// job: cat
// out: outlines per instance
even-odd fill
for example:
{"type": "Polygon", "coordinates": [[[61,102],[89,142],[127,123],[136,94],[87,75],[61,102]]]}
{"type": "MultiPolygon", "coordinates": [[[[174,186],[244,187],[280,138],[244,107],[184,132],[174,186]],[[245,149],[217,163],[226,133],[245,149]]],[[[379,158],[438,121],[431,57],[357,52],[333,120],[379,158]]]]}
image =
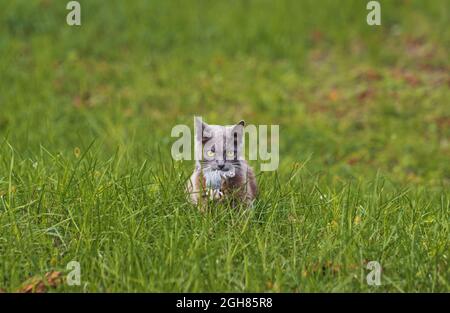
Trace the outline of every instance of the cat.
{"type": "Polygon", "coordinates": [[[197,117],[195,120],[195,140],[197,155],[195,169],[188,182],[187,189],[191,202],[202,207],[211,200],[222,202],[228,202],[235,207],[241,203],[247,206],[252,206],[257,194],[257,184],[254,172],[242,156],[242,150],[245,121],[240,121],[237,125],[229,126],[209,125],[197,117]]]}

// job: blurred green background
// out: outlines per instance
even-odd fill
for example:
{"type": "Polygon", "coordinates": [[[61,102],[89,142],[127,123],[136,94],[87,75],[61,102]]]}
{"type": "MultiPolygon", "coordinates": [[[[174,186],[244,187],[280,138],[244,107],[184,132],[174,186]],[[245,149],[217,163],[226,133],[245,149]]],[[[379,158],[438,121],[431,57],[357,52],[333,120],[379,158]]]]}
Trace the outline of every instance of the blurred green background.
{"type": "Polygon", "coordinates": [[[82,26],[66,25],[66,0],[0,0],[0,291],[16,291],[27,279],[54,270],[64,271],[66,263],[75,259],[83,263],[83,286],[78,287],[59,286],[65,291],[449,291],[448,249],[450,161],[450,60],[449,0],[411,0],[381,1],[381,26],[367,26],[366,0],[196,1],[80,0],[82,26]],[[193,167],[192,162],[174,163],[170,155],[172,127],[180,123],[193,127],[193,115],[200,115],[210,124],[232,124],[244,118],[248,124],[280,125],[280,170],[275,173],[259,173],[258,161],[254,163],[261,192],[254,210],[247,215],[225,210],[202,215],[184,200],[183,185],[193,167]],[[367,260],[379,260],[383,266],[383,286],[375,290],[365,282],[367,260]]]}

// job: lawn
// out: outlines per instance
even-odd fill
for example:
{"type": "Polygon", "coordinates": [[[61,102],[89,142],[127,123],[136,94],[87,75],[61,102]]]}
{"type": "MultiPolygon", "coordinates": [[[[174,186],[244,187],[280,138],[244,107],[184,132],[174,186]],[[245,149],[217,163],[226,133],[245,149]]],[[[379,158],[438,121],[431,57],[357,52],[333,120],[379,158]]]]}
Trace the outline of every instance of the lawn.
{"type": "Polygon", "coordinates": [[[62,278],[43,289],[52,292],[184,291],[195,292],[245,291],[262,292],[449,292],[450,148],[450,48],[449,0],[381,1],[382,26],[369,26],[366,22],[366,0],[220,1],[104,1],[80,0],[82,26],[66,25],[66,1],[44,0],[0,1],[0,292],[24,291],[49,273],[66,276],[69,261],[80,262],[81,284],[69,286],[62,278]],[[260,193],[252,210],[238,210],[219,204],[204,214],[186,200],[183,187],[194,166],[192,161],[174,161],[171,156],[171,128],[180,123],[193,127],[193,115],[200,115],[210,124],[231,124],[243,119],[250,125],[280,125],[280,166],[276,172],[260,172],[260,161],[251,161],[256,172],[260,193]],[[367,285],[369,261],[378,261],[382,268],[381,286],[367,285]]]}

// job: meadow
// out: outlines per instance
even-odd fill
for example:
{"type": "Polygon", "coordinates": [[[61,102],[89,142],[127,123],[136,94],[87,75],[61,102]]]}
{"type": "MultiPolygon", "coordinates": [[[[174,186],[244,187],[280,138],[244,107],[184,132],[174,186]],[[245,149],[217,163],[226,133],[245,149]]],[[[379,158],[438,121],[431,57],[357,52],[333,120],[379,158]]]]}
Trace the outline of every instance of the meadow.
{"type": "Polygon", "coordinates": [[[381,1],[382,26],[371,26],[366,24],[366,0],[244,1],[91,1],[80,0],[82,26],[66,25],[66,1],[44,0],[0,1],[0,291],[97,292],[244,292],[449,292],[450,149],[449,2],[445,0],[426,1],[416,0],[381,1]],[[184,184],[194,168],[193,162],[173,160],[170,153],[172,143],[171,128],[180,123],[193,127],[193,115],[200,115],[210,124],[233,124],[244,118],[248,124],[280,125],[280,167],[274,172],[259,172],[259,161],[254,161],[260,193],[252,210],[235,210],[220,204],[203,214],[185,199],[184,184]],[[370,286],[366,281],[368,261],[378,261],[382,267],[381,286],[370,286]],[[69,261],[80,262],[81,284],[70,286],[64,281],[69,261]]]}

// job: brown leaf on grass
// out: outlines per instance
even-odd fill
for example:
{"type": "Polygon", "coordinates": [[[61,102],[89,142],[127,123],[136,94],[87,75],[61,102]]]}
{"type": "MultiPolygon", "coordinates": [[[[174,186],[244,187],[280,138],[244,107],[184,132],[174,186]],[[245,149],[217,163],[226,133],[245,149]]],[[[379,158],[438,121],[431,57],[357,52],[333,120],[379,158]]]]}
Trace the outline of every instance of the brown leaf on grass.
{"type": "Polygon", "coordinates": [[[420,77],[419,79],[416,75],[409,73],[405,73],[403,77],[404,81],[405,81],[410,85],[414,87],[419,85],[421,82],[420,77]]]}
{"type": "Polygon", "coordinates": [[[132,117],[134,114],[134,112],[133,108],[126,108],[123,113],[125,117],[132,117]]]}
{"type": "Polygon", "coordinates": [[[213,60],[213,63],[218,66],[222,66],[225,62],[225,61],[224,57],[219,55],[220,56],[216,56],[213,60]]]}
{"type": "Polygon", "coordinates": [[[315,30],[311,32],[311,36],[310,36],[312,41],[313,41],[314,44],[316,44],[320,43],[323,39],[323,34],[322,32],[318,30],[315,30]]]}
{"type": "Polygon", "coordinates": [[[17,290],[20,293],[43,293],[47,291],[47,287],[46,287],[44,282],[43,281],[40,277],[33,277],[24,282],[23,286],[17,290]]]}
{"type": "Polygon", "coordinates": [[[267,282],[266,283],[266,289],[268,290],[272,290],[276,292],[280,292],[280,286],[275,282],[269,281],[267,282]]]}
{"type": "Polygon", "coordinates": [[[78,108],[85,107],[89,107],[90,105],[91,96],[90,92],[85,92],[81,95],[78,95],[74,97],[73,102],[75,107],[78,108]]]}
{"type": "Polygon", "coordinates": [[[45,274],[45,279],[49,286],[55,288],[63,283],[62,273],[57,271],[52,271],[45,274]]]}
{"type": "Polygon", "coordinates": [[[2,288],[0,288],[0,293],[6,293],[7,292],[6,289],[2,288]]]}
{"type": "Polygon", "coordinates": [[[415,74],[410,72],[407,72],[403,70],[395,69],[392,73],[395,78],[401,80],[405,81],[408,84],[414,87],[415,87],[422,83],[421,79],[415,74]]]}
{"type": "Polygon", "coordinates": [[[356,164],[362,159],[358,157],[353,157],[347,160],[347,164],[352,165],[356,164]]]}
{"type": "Polygon", "coordinates": [[[369,88],[367,89],[366,89],[360,93],[359,93],[357,97],[360,102],[362,102],[371,98],[373,98],[373,97],[375,94],[374,90],[370,88],[369,88]]]}
{"type": "Polygon", "coordinates": [[[25,281],[21,288],[17,289],[19,293],[43,293],[47,292],[49,287],[55,288],[63,283],[62,272],[52,271],[45,274],[43,278],[40,276],[35,276],[25,281]]]}
{"type": "Polygon", "coordinates": [[[421,59],[428,59],[433,58],[433,57],[435,53],[433,47],[422,37],[410,37],[405,39],[405,51],[406,55],[416,60],[421,59]]]}

